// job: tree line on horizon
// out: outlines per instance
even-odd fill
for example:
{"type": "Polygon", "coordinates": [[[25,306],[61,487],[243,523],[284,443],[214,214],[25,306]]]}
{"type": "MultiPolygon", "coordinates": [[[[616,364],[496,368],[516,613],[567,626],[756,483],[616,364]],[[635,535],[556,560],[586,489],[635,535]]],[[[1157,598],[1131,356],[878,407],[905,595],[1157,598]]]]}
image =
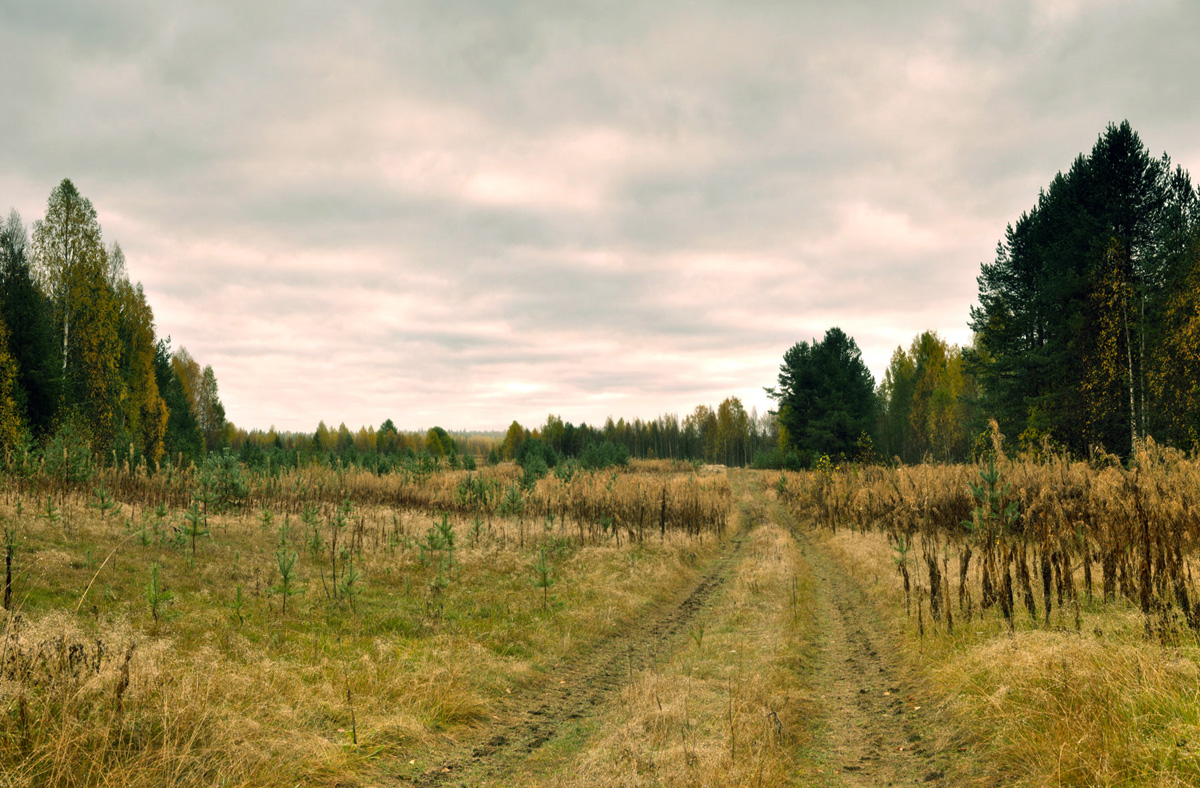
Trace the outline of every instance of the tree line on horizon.
{"type": "Polygon", "coordinates": [[[1110,124],[1087,155],[1081,154],[1039,194],[1036,204],[1011,224],[978,278],[979,303],[970,310],[974,341],[962,348],[927,330],[896,351],[877,386],[853,338],[835,326],[819,340],[797,343],[785,353],[776,386],[766,390],[778,407],[769,413],[747,412],[737,396],[686,414],[575,425],[551,414],[544,425],[529,429],[514,421],[502,438],[432,429],[403,433],[388,419],[377,428],[318,425],[314,433],[243,430],[226,421],[213,370],[154,334],[154,317],[140,284],[130,283],[119,244],[104,245],[95,210],[68,179],[56,186],[31,236],[14,210],[0,226],[0,443],[5,457],[75,440],[106,461],[157,464],[196,461],[212,450],[230,449],[251,467],[343,462],[386,471],[412,459],[472,467],[475,461],[580,459],[609,464],[632,456],[766,467],[811,467],[824,457],[867,462],[961,461],[972,457],[991,418],[1024,449],[1051,447],[1080,456],[1097,449],[1125,457],[1146,439],[1190,449],[1200,446],[1200,197],[1185,170],[1149,153],[1128,123],[1110,124]]]}
{"type": "Polygon", "coordinates": [[[526,427],[513,420],[506,432],[494,435],[466,432],[450,433],[436,426],[424,432],[400,432],[389,418],[377,428],[365,425],[353,431],[343,423],[333,429],[320,422],[315,432],[229,429],[229,446],[249,467],[291,467],[312,462],[354,464],[382,472],[425,458],[455,467],[472,467],[481,460],[490,463],[512,460],[524,465],[527,456],[537,455],[551,468],[559,460],[581,460],[585,467],[605,467],[626,462],[628,458],[685,460],[745,466],[778,443],[774,417],[746,410],[738,397],[730,396],[713,408],[702,404],[682,418],[670,412],[650,420],[607,419],[603,425],[575,424],[551,413],[541,426],[526,427]]]}
{"type": "Polygon", "coordinates": [[[105,244],[95,208],[67,178],[51,191],[44,217],[28,228],[14,209],[0,225],[0,454],[9,468],[17,461],[25,467],[39,454],[53,465],[64,452],[82,449],[105,463],[127,463],[152,470],[161,464],[193,464],[212,451],[230,449],[250,467],[285,467],[314,462],[358,464],[384,472],[412,459],[472,467],[476,458],[521,460],[538,442],[564,458],[578,458],[588,451],[601,451],[605,465],[629,456],[693,459],[744,465],[775,438],[771,419],[746,412],[737,397],[726,398],[716,409],[703,405],[682,419],[672,414],[649,421],[608,420],[603,426],[574,425],[551,415],[542,429],[527,430],[514,423],[503,441],[465,433],[453,435],[439,427],[404,433],[389,418],[377,428],[328,428],[322,420],[313,433],[242,429],[227,421],[212,366],[201,367],[184,346],[172,352],[170,338],[156,337],[154,315],[140,283],[131,282],[119,243],[105,244]]]}

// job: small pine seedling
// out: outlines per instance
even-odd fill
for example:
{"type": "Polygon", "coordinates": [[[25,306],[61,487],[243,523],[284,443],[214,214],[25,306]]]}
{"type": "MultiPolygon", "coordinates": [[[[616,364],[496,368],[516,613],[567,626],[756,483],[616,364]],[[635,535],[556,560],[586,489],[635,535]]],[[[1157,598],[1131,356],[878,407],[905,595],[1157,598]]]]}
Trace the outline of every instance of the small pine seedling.
{"type": "Polygon", "coordinates": [[[160,583],[160,569],[158,563],[152,563],[150,580],[145,589],[145,596],[150,606],[155,628],[163,617],[163,609],[175,596],[160,583]]]}
{"type": "Polygon", "coordinates": [[[110,492],[106,486],[103,484],[93,490],[94,501],[90,505],[99,512],[102,520],[106,519],[108,513],[113,510],[119,508],[119,504],[113,500],[110,492]]]}
{"type": "Polygon", "coordinates": [[[338,584],[338,588],[341,596],[349,601],[351,610],[356,613],[356,599],[362,592],[362,586],[360,582],[361,577],[361,573],[356,570],[352,556],[348,556],[347,568],[338,584]]]}
{"type": "Polygon", "coordinates": [[[301,520],[305,527],[305,532],[308,533],[310,529],[317,530],[318,526],[318,510],[315,505],[309,502],[305,502],[301,514],[301,520]]]}
{"type": "Polygon", "coordinates": [[[307,544],[308,549],[312,558],[317,559],[323,554],[325,547],[319,528],[313,528],[309,533],[307,544]]]}
{"type": "Polygon", "coordinates": [[[51,523],[59,522],[61,515],[57,507],[54,506],[52,496],[47,496],[45,509],[40,512],[39,516],[51,523]]]}
{"type": "Polygon", "coordinates": [[[539,552],[539,559],[534,564],[532,568],[534,575],[532,583],[535,588],[541,588],[543,591],[543,610],[548,609],[548,589],[555,584],[556,580],[553,576],[553,567],[548,563],[546,550],[543,546],[539,552]]]}
{"type": "Polygon", "coordinates": [[[282,549],[275,553],[280,579],[279,583],[268,590],[272,593],[281,596],[282,600],[281,615],[286,616],[287,600],[291,597],[303,593],[304,589],[296,585],[297,578],[296,567],[298,555],[295,551],[289,552],[282,549]]]}
{"type": "Polygon", "coordinates": [[[456,546],[456,541],[454,531],[454,524],[450,522],[447,515],[443,514],[441,523],[437,525],[438,537],[447,554],[446,558],[447,568],[452,568],[455,566],[454,553],[456,546]]]}
{"type": "Polygon", "coordinates": [[[244,610],[243,586],[240,584],[236,586],[234,598],[226,605],[231,611],[230,616],[231,620],[235,620],[239,626],[243,625],[245,621],[244,610]]]}
{"type": "Polygon", "coordinates": [[[202,511],[198,501],[194,501],[185,514],[186,524],[181,532],[190,539],[192,558],[194,562],[196,551],[196,541],[198,537],[209,535],[210,531],[206,526],[206,517],[202,511]]]}
{"type": "Polygon", "coordinates": [[[418,546],[418,562],[423,566],[431,566],[437,561],[440,553],[443,548],[443,543],[436,525],[433,525],[424,533],[424,539],[418,546]]]}

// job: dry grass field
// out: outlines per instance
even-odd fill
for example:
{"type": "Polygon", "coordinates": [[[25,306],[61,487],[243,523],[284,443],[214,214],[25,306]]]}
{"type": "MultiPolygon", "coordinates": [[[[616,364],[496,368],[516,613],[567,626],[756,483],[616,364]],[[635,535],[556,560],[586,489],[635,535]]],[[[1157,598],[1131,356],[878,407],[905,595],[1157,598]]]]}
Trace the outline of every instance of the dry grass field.
{"type": "MultiPolygon", "coordinates": [[[[590,649],[697,575],[722,545],[714,530],[671,523],[640,534],[601,517],[581,523],[540,510],[536,490],[521,492],[521,511],[492,505],[469,519],[461,513],[316,499],[288,509],[247,508],[189,523],[186,510],[113,497],[112,508],[82,491],[39,495],[11,493],[0,514],[13,549],[11,591],[0,643],[0,772],[6,785],[256,785],[335,784],[422,773],[459,734],[495,715],[498,702],[538,681],[544,669],[590,649]]],[[[654,469],[564,485],[579,504],[610,512],[649,486],[681,505],[727,506],[728,484],[722,474],[701,481],[654,469]]]]}
{"type": "Polygon", "coordinates": [[[136,478],[114,472],[67,487],[39,478],[6,482],[0,512],[8,568],[0,657],[0,785],[517,785],[570,787],[586,785],[1193,785],[1200,781],[1200,652],[1191,608],[1197,466],[1184,456],[1149,451],[1131,471],[1109,462],[1019,461],[893,469],[826,466],[802,475],[650,463],[524,482],[514,467],[390,477],[326,469],[247,478],[241,504],[223,507],[194,477],[136,478]]]}

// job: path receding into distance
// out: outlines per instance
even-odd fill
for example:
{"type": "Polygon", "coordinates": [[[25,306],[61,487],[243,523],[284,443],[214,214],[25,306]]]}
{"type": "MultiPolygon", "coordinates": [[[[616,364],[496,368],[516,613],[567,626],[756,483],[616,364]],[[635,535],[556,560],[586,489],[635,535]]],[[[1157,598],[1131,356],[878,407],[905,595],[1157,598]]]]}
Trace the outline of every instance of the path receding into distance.
{"type": "MultiPolygon", "coordinates": [[[[798,679],[808,687],[822,712],[809,722],[817,747],[801,755],[813,764],[795,784],[848,787],[945,784],[944,765],[953,754],[932,751],[930,743],[938,738],[925,732],[935,722],[913,697],[894,636],[861,590],[821,544],[821,540],[793,527],[791,531],[816,588],[813,614],[819,623],[815,660],[798,679]]],[[[490,719],[471,730],[450,753],[414,780],[401,779],[400,785],[435,786],[538,784],[526,767],[535,755],[543,756],[537,773],[546,771],[544,748],[567,730],[579,738],[582,722],[602,715],[636,676],[688,645],[688,632],[744,567],[749,529],[728,538],[723,550],[696,581],[586,651],[545,669],[543,677],[508,696],[490,719]]],[[[772,521],[785,526],[787,516],[757,485],[744,485],[772,521]]],[[[572,755],[587,750],[587,734],[554,756],[567,769],[572,755]]]]}

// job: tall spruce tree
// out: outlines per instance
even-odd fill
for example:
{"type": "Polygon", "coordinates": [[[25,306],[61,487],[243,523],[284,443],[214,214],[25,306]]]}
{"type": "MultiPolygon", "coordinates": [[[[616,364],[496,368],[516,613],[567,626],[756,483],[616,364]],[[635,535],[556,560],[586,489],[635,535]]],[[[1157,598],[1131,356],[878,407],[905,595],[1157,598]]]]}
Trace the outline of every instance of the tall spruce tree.
{"type": "Polygon", "coordinates": [[[168,416],[163,438],[165,458],[172,462],[196,462],[204,455],[204,436],[192,411],[184,386],[173,365],[169,337],[158,342],[155,349],[154,366],[157,387],[166,405],[168,416]]]}
{"type": "Polygon", "coordinates": [[[36,286],[28,253],[29,247],[27,233],[18,213],[14,209],[0,228],[0,316],[8,327],[10,352],[16,367],[15,397],[26,426],[35,438],[40,438],[51,431],[59,406],[61,387],[61,349],[56,342],[49,301],[36,286]]]}
{"type": "Polygon", "coordinates": [[[824,454],[833,457],[854,457],[860,437],[873,431],[875,416],[874,379],[864,363],[856,342],[835,326],[827,331],[822,341],[800,342],[785,353],[776,388],[768,389],[768,394],[778,402],[778,419],[784,448],[810,455],[824,454]]]}
{"type": "Polygon", "coordinates": [[[1185,172],[1171,171],[1168,157],[1153,158],[1127,122],[1107,127],[1088,156],[1079,156],[1065,174],[1059,173],[1039,196],[1036,206],[1009,227],[992,263],[983,264],[979,280],[979,305],[972,309],[971,324],[979,339],[974,364],[986,392],[986,406],[997,416],[1005,433],[1035,438],[1047,435],[1079,454],[1096,445],[1125,455],[1162,423],[1153,385],[1154,360],[1169,331],[1163,322],[1175,284],[1186,276],[1195,193],[1185,172]]]}

